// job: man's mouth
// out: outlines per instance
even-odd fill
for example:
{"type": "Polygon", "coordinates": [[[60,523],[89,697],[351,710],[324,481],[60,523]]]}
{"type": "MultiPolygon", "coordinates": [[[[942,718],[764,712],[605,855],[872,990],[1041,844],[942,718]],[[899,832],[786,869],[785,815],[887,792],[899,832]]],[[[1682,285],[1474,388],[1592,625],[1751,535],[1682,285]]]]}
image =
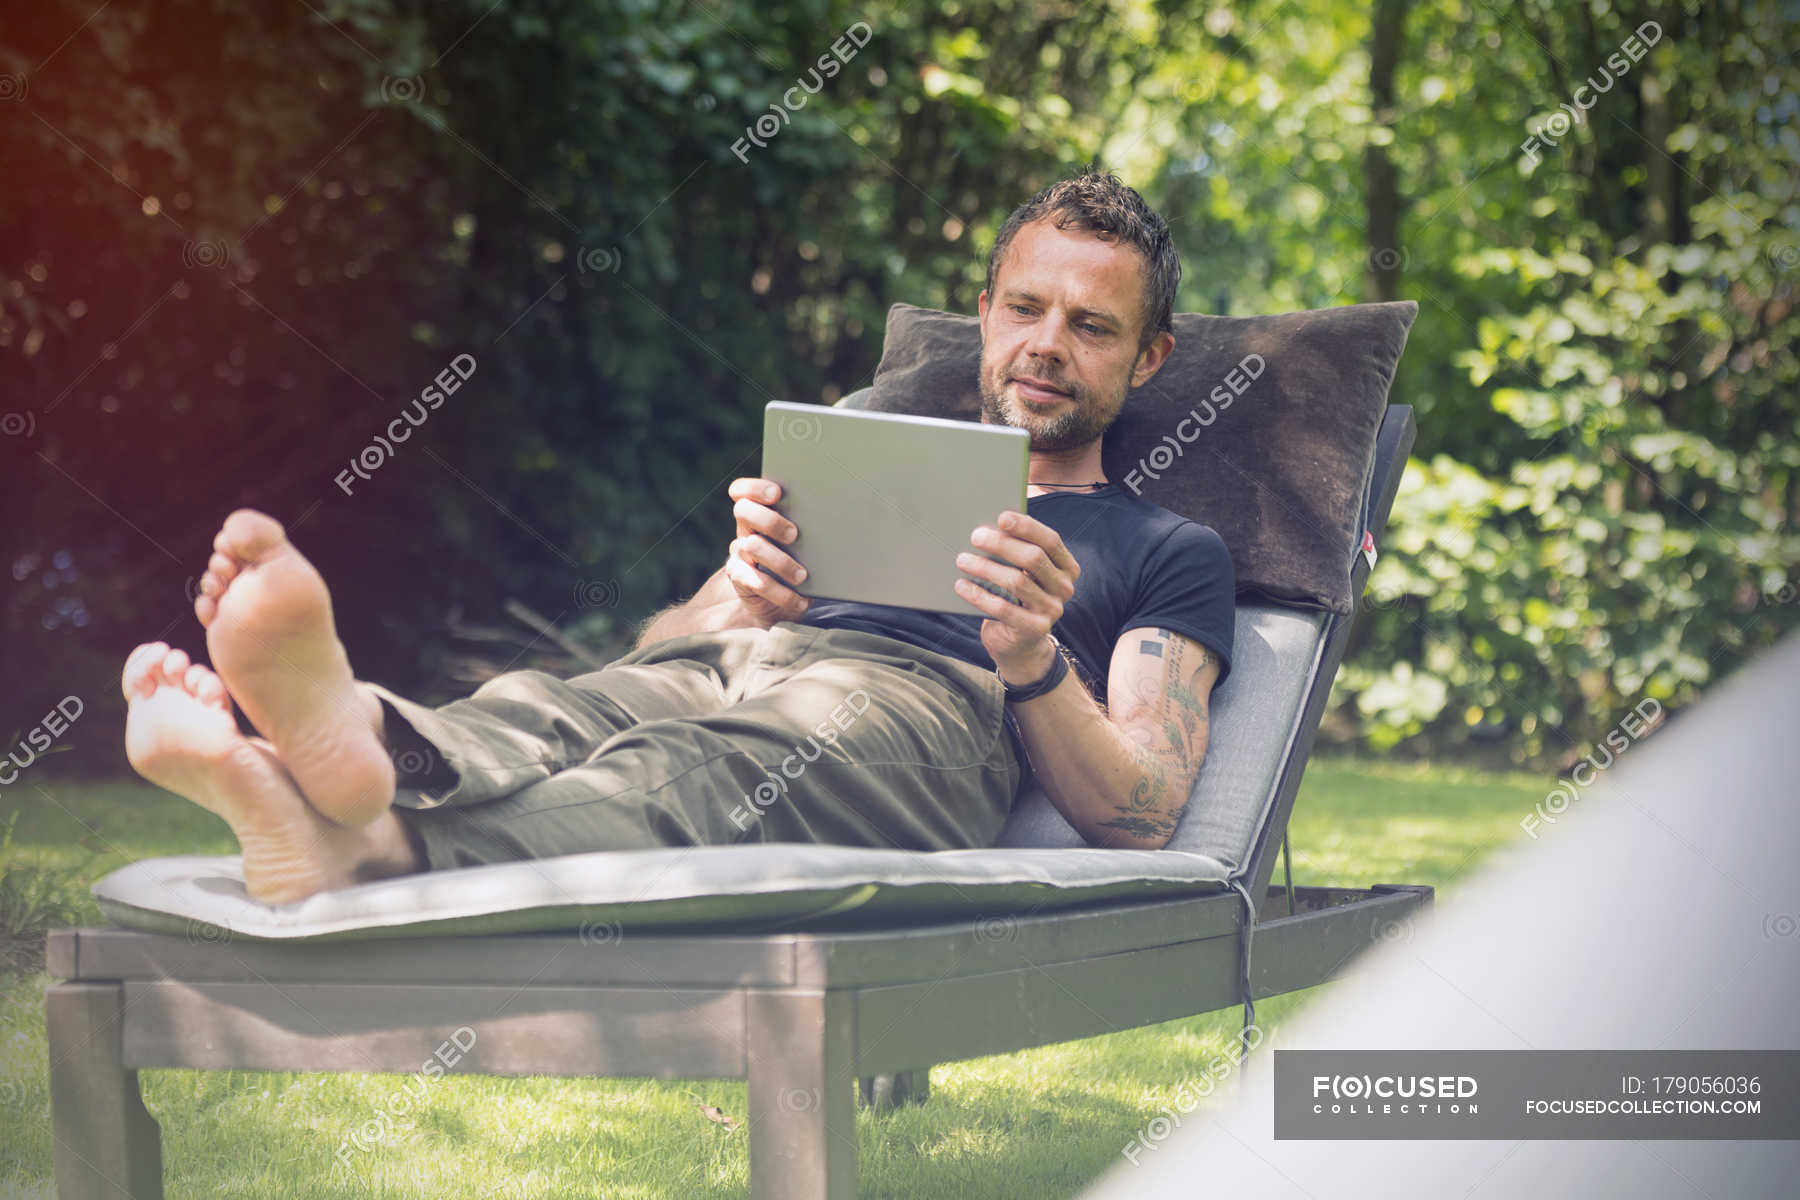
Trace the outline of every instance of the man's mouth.
{"type": "Polygon", "coordinates": [[[1069,393],[1053,386],[1046,382],[1030,377],[1012,377],[1011,382],[1016,384],[1020,398],[1028,403],[1045,404],[1069,398],[1069,393]]]}

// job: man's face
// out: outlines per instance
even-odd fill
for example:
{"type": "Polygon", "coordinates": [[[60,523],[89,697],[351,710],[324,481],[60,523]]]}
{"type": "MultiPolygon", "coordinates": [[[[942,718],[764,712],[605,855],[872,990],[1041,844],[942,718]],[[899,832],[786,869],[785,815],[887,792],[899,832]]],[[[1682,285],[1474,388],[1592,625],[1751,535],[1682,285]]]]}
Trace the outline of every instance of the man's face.
{"type": "Polygon", "coordinates": [[[997,267],[993,295],[982,291],[978,301],[983,340],[980,374],[983,421],[1027,429],[1033,450],[1062,450],[1083,446],[1099,437],[1118,415],[1130,387],[1138,386],[1156,372],[1174,344],[1171,335],[1160,332],[1141,356],[1138,347],[1146,300],[1144,260],[1136,248],[1111,242],[1080,229],[1058,230],[1046,218],[1020,227],[997,267]]]}

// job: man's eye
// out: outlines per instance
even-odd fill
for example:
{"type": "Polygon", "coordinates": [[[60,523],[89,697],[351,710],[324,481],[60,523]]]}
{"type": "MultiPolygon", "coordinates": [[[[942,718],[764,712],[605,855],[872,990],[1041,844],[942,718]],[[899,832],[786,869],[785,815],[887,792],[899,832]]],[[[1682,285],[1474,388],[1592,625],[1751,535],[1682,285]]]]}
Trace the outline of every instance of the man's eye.
{"type": "Polygon", "coordinates": [[[1097,335],[1105,332],[1104,328],[1090,322],[1081,324],[1079,327],[1089,333],[1097,335]]]}

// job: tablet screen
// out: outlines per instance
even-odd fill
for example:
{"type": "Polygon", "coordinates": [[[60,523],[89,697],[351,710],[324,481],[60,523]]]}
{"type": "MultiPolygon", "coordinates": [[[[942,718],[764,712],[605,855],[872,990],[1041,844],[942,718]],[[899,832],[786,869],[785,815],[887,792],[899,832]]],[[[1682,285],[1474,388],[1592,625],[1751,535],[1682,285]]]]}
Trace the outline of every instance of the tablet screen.
{"type": "Polygon", "coordinates": [[[993,524],[1003,510],[1026,512],[1029,433],[1015,427],[776,401],[766,405],[762,476],[781,484],[784,494],[775,507],[796,524],[799,537],[787,548],[809,571],[801,595],[973,615],[980,612],[955,593],[954,580],[967,577],[954,565],[957,554],[973,549],[968,539],[977,525],[993,524]]]}

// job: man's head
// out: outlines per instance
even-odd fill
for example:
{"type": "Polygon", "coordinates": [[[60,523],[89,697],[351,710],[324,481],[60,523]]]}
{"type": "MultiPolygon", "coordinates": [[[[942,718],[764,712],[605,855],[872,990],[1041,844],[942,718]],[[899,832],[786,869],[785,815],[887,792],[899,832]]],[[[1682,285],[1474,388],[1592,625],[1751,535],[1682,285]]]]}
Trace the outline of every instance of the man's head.
{"type": "Polygon", "coordinates": [[[1181,268],[1165,221],[1113,175],[1091,173],[1052,185],[1013,212],[997,234],[979,304],[983,342],[980,376],[984,420],[1028,429],[1034,450],[1068,450],[1094,441],[1117,416],[1128,390],[1145,382],[1159,369],[1172,347],[1171,316],[1181,268]]]}

